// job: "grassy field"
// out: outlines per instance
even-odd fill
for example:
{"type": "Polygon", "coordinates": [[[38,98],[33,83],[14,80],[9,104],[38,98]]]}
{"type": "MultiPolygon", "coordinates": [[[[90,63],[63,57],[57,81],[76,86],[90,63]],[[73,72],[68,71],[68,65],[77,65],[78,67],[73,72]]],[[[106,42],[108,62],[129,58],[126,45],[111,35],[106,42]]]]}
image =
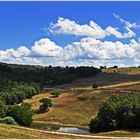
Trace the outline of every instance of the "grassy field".
{"type": "Polygon", "coordinates": [[[111,68],[113,69],[109,68],[111,69],[104,69],[103,68],[102,73],[101,73],[93,77],[88,78],[84,78],[78,79],[70,83],[57,86],[54,87],[58,88],[62,88],[66,89],[75,88],[87,88],[91,89],[92,88],[92,84],[95,84],[99,86],[99,87],[111,85],[127,83],[131,82],[131,83],[133,82],[140,81],[140,68],[115,68],[117,69],[111,68]]]}
{"type": "Polygon", "coordinates": [[[23,127],[8,125],[0,123],[0,139],[5,139],[10,138],[10,139],[14,138],[23,139],[28,139],[26,138],[31,139],[65,139],[70,138],[68,139],[73,139],[77,138],[77,139],[81,138],[85,138],[84,139],[88,137],[84,136],[67,134],[56,133],[52,132],[39,130],[27,128],[25,127],[23,127]]]}
{"type": "Polygon", "coordinates": [[[131,137],[138,137],[140,136],[140,132],[138,131],[123,131],[125,130],[119,131],[114,131],[102,133],[95,134],[89,135],[84,135],[68,134],[55,132],[45,131],[34,129],[32,129],[24,127],[15,126],[3,124],[0,123],[0,139],[33,139],[96,139],[101,140],[112,139],[119,140],[124,138],[122,137],[125,137],[124,140],[129,140],[129,136],[131,140],[131,137]],[[118,139],[116,138],[117,136],[118,138],[118,139]]]}
{"type": "MultiPolygon", "coordinates": [[[[111,96],[115,94],[126,94],[126,91],[132,92],[136,91],[139,92],[140,90],[140,68],[131,68],[130,70],[126,69],[124,73],[124,69],[117,69],[118,71],[112,73],[113,69],[106,69],[107,72],[103,71],[104,72],[97,75],[97,76],[89,78],[79,79],[71,83],[59,86],[56,87],[63,88],[67,89],[68,90],[61,91],[61,93],[60,97],[56,98],[52,98],[54,104],[50,111],[45,113],[40,114],[36,114],[34,117],[34,121],[41,121],[49,123],[60,124],[66,124],[79,126],[83,126],[87,127],[90,121],[91,117],[95,117],[99,109],[103,102],[104,102],[111,96]],[[99,85],[99,89],[95,90],[91,89],[92,83],[99,85]],[[80,86],[82,88],[79,88],[79,84],[80,86]]],[[[50,97],[50,91],[39,94],[33,97],[33,99],[28,99],[24,101],[27,102],[32,103],[33,107],[34,110],[39,108],[39,99],[46,97],[50,97]]]]}
{"type": "Polygon", "coordinates": [[[115,130],[117,131],[104,132],[98,133],[94,135],[107,136],[120,137],[140,137],[140,130],[115,130]]]}
{"type": "MultiPolygon", "coordinates": [[[[44,121],[49,123],[64,124],[68,124],[82,126],[87,126],[92,116],[94,117],[98,111],[99,108],[102,103],[103,102],[111,95],[112,95],[111,91],[104,93],[104,91],[100,91],[100,90],[95,91],[87,89],[83,89],[85,90],[75,90],[62,92],[62,94],[57,98],[52,98],[54,104],[50,111],[45,113],[40,114],[36,114],[34,117],[34,121],[44,121]]],[[[44,97],[49,97],[50,93],[51,92],[47,92],[35,96],[33,99],[28,99],[24,101],[27,102],[32,103],[33,107],[34,110],[39,108],[39,99],[43,98],[44,97]]]]}

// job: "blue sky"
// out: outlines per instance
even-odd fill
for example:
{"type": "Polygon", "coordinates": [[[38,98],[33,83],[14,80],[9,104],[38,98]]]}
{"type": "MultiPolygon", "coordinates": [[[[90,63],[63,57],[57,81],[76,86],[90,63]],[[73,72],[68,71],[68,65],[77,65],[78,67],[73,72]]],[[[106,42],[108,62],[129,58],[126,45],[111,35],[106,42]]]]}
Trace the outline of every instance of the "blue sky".
{"type": "Polygon", "coordinates": [[[27,63],[31,64],[54,65],[93,65],[97,66],[102,65],[109,65],[109,66],[117,64],[121,66],[136,66],[140,65],[139,61],[139,57],[140,53],[138,53],[139,49],[140,23],[140,2],[0,2],[0,61],[5,62],[26,64],[27,63]],[[102,28],[102,30],[98,29],[99,33],[97,37],[93,35],[96,30],[92,32],[93,31],[88,28],[91,27],[89,22],[92,21],[102,28]],[[122,48],[122,50],[115,54],[109,52],[112,46],[111,45],[109,49],[106,47],[107,43],[113,43],[114,47],[112,49],[115,51],[122,48]],[[103,44],[104,48],[97,48],[97,42],[103,44]],[[89,48],[88,44],[84,44],[83,40],[91,44],[91,48],[89,48]],[[119,47],[115,45],[118,40],[121,43],[119,47]],[[62,25],[56,24],[60,21],[63,22],[62,25]],[[82,25],[89,26],[83,29],[82,25]],[[24,46],[25,47],[20,50],[20,46],[24,46]],[[135,40],[135,44],[133,47],[132,44],[135,40]],[[45,45],[46,46],[40,45],[40,42],[45,45]],[[43,55],[40,51],[40,50],[44,52],[43,55]],[[70,24],[74,21],[74,25],[70,24]],[[78,42],[76,46],[74,42],[78,42]],[[116,56],[121,53],[123,55],[116,56]],[[70,28],[75,28],[69,31],[70,28]],[[77,52],[76,55],[72,53],[77,52]],[[88,33],[85,32],[89,29],[88,33]],[[60,16],[63,19],[59,19],[60,16]],[[117,32],[113,32],[117,30],[117,32]],[[105,35],[103,35],[105,31],[105,35]],[[128,26],[127,21],[129,24],[128,26]],[[65,26],[68,25],[69,27],[65,26]]]}

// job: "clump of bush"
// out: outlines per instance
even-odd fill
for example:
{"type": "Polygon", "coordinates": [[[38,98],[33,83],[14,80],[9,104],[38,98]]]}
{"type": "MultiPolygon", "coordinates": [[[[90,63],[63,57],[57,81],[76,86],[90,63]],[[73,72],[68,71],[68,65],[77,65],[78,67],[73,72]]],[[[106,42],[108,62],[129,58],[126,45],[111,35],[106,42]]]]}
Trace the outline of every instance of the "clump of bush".
{"type": "Polygon", "coordinates": [[[106,101],[100,109],[98,114],[97,114],[96,118],[92,119],[91,120],[89,127],[90,127],[90,132],[97,132],[114,130],[125,129],[140,129],[140,94],[127,94],[125,95],[115,95],[111,97],[108,101],[106,101]]]}
{"type": "Polygon", "coordinates": [[[11,117],[3,117],[5,118],[0,118],[0,123],[4,123],[8,124],[17,125],[17,122],[11,117]]]}
{"type": "Polygon", "coordinates": [[[96,84],[92,84],[92,88],[96,90],[98,86],[96,84]]]}
{"type": "Polygon", "coordinates": [[[52,97],[55,98],[59,97],[60,93],[59,91],[54,91],[52,92],[51,93],[52,97]]]}
{"type": "Polygon", "coordinates": [[[18,123],[11,117],[3,117],[5,118],[0,118],[0,122],[3,123],[15,125],[18,123]]]}
{"type": "Polygon", "coordinates": [[[31,126],[33,119],[32,120],[33,112],[31,108],[31,104],[27,103],[22,103],[20,106],[18,105],[9,106],[7,113],[7,116],[9,116],[13,118],[14,118],[15,121],[20,125],[27,126],[31,126]]]}
{"type": "Polygon", "coordinates": [[[38,114],[39,113],[43,113],[49,111],[49,107],[52,107],[53,104],[51,99],[47,98],[43,98],[38,101],[41,103],[41,104],[38,110],[37,110],[34,112],[38,114]]]}

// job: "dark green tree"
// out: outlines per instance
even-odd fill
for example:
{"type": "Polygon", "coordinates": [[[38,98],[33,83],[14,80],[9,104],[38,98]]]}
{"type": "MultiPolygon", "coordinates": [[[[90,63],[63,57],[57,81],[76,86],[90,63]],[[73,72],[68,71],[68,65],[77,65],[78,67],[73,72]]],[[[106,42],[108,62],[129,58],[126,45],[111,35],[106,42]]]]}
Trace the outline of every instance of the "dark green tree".
{"type": "Polygon", "coordinates": [[[121,129],[140,129],[140,95],[138,94],[128,94],[126,95],[117,95],[113,96],[107,101],[106,101],[100,109],[98,114],[96,118],[91,120],[90,125],[90,131],[93,132],[107,131],[121,129]]]}
{"type": "Polygon", "coordinates": [[[32,120],[33,112],[31,109],[31,105],[23,103],[23,104],[20,105],[22,106],[16,105],[10,106],[7,113],[7,116],[9,116],[13,117],[16,122],[20,125],[27,126],[31,126],[32,122],[33,118],[32,120]]]}
{"type": "Polygon", "coordinates": [[[52,107],[53,104],[51,99],[45,98],[40,99],[39,101],[41,104],[39,108],[40,112],[45,112],[49,110],[49,107],[52,107]]]}

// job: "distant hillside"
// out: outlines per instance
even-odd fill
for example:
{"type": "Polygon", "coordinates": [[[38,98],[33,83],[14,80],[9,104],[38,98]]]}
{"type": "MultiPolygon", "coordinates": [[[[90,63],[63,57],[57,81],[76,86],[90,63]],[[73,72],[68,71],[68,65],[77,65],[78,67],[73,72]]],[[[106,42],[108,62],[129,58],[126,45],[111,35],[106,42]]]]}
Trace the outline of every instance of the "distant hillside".
{"type": "Polygon", "coordinates": [[[91,89],[93,84],[95,84],[99,87],[112,85],[119,84],[127,83],[132,82],[140,81],[140,68],[108,68],[106,69],[102,69],[102,72],[92,77],[92,76],[87,78],[83,78],[77,79],[72,82],[67,84],[63,84],[59,86],[55,86],[55,87],[60,88],[68,88],[66,89],[73,88],[89,88],[91,89]]]}
{"type": "Polygon", "coordinates": [[[40,87],[47,86],[57,85],[61,84],[68,83],[78,78],[94,76],[100,72],[100,69],[98,69],[94,67],[83,67],[85,66],[77,67],[59,67],[61,66],[54,67],[50,66],[46,67],[37,66],[27,65],[22,65],[12,64],[0,63],[0,79],[8,79],[14,81],[23,82],[27,82],[29,83],[33,82],[38,83],[42,86],[40,87]]]}

